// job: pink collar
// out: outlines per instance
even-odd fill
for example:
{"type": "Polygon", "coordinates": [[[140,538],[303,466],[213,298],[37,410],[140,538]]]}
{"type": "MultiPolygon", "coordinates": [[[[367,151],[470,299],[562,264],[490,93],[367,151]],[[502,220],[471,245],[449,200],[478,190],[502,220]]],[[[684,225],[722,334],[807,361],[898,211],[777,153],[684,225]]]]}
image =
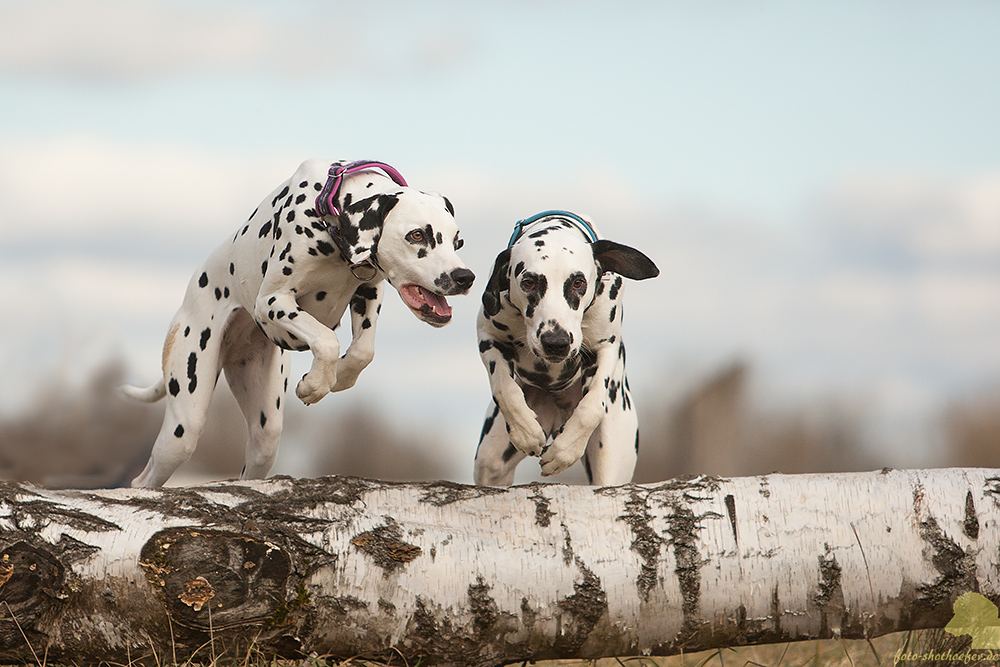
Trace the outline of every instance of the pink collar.
{"type": "Polygon", "coordinates": [[[344,178],[349,175],[374,168],[380,169],[397,184],[406,187],[407,183],[398,171],[385,163],[374,161],[361,160],[348,163],[338,162],[333,164],[328,173],[328,180],[316,200],[316,211],[319,216],[332,215],[337,218],[341,212],[334,202],[344,178]]]}

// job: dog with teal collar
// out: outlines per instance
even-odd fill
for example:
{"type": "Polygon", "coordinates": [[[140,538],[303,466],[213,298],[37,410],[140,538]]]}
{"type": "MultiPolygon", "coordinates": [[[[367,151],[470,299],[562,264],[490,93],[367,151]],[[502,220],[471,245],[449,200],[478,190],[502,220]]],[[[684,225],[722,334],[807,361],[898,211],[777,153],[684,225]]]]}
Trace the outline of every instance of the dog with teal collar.
{"type": "Polygon", "coordinates": [[[477,324],[480,355],[489,376],[493,401],[487,413],[475,459],[474,478],[479,485],[510,486],[517,466],[527,456],[539,457],[543,476],[561,473],[582,458],[589,482],[598,485],[624,484],[632,480],[638,448],[638,424],[625,372],[625,350],[621,332],[624,279],[642,280],[658,276],[658,268],[644,253],[632,248],[600,237],[590,220],[568,211],[549,210],[517,222],[507,248],[498,255],[483,296],[477,324]]]}

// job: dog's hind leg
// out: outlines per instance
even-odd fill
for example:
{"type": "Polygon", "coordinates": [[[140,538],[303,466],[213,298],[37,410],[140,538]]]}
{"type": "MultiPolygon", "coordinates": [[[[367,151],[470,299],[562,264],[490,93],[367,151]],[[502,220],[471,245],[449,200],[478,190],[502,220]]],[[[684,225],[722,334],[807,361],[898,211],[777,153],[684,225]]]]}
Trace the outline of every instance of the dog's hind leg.
{"type": "Polygon", "coordinates": [[[132,482],[133,487],[161,487],[179,466],[188,460],[194,451],[203,428],[220,369],[220,349],[222,345],[225,315],[218,316],[218,303],[192,298],[190,289],[184,304],[175,317],[164,349],[163,366],[166,395],[166,407],[164,421],[145,469],[132,482]]]}
{"type": "Polygon", "coordinates": [[[490,407],[486,416],[479,445],[476,453],[474,467],[474,480],[477,485],[486,486],[510,486],[513,482],[516,466],[527,456],[511,444],[502,412],[494,401],[490,407]]]}
{"type": "Polygon", "coordinates": [[[247,422],[248,436],[242,479],[258,479],[267,476],[276,456],[283,422],[283,399],[286,392],[289,368],[288,353],[276,346],[262,333],[244,309],[233,314],[225,335],[222,362],[227,382],[247,422]]]}
{"type": "Polygon", "coordinates": [[[623,381],[615,387],[615,397],[612,401],[609,396],[607,404],[608,411],[590,438],[584,456],[584,462],[590,483],[599,486],[612,486],[626,484],[632,480],[637,459],[638,449],[638,424],[637,415],[631,403],[631,397],[623,381]]]}

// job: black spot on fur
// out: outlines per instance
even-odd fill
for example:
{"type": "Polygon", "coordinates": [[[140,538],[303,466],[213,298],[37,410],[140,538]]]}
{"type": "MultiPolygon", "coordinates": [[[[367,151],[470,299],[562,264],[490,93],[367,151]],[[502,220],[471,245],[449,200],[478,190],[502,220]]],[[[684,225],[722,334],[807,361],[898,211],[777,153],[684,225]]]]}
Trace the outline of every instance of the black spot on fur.
{"type": "Polygon", "coordinates": [[[193,352],[189,355],[187,366],[187,376],[189,380],[188,389],[189,393],[193,393],[197,386],[197,377],[196,373],[197,361],[197,354],[193,352]]]}
{"type": "Polygon", "coordinates": [[[229,267],[229,271],[231,275],[234,275],[235,271],[235,268],[234,263],[230,263],[229,267]]]}
{"type": "Polygon", "coordinates": [[[217,300],[221,300],[222,296],[222,291],[218,287],[216,288],[215,289],[215,297],[217,300]]]}
{"type": "Polygon", "coordinates": [[[289,189],[286,185],[272,200],[271,205],[272,207],[276,205],[277,201],[285,197],[289,193],[289,189]]]}
{"type": "Polygon", "coordinates": [[[499,413],[499,408],[494,401],[494,409],[491,415],[487,417],[484,423],[479,442],[481,444],[486,435],[490,432],[499,413]]]}
{"type": "Polygon", "coordinates": [[[282,271],[283,275],[287,276],[291,275],[293,271],[292,271],[291,267],[287,266],[286,266],[282,268],[282,271]]]}
{"type": "Polygon", "coordinates": [[[303,194],[299,194],[295,199],[295,203],[296,205],[300,204],[305,201],[307,195],[303,194]]]}
{"type": "Polygon", "coordinates": [[[547,290],[547,279],[545,275],[531,272],[525,272],[522,281],[525,279],[533,279],[535,283],[535,290],[526,293],[527,301],[528,304],[524,314],[529,318],[533,317],[535,308],[545,295],[547,290]]]}
{"type": "Polygon", "coordinates": [[[586,281],[584,280],[582,289],[574,289],[573,283],[578,280],[584,279],[584,275],[580,272],[575,272],[566,279],[563,291],[565,299],[570,307],[574,310],[578,310],[580,306],[582,296],[586,291],[586,281]]]}
{"type": "Polygon", "coordinates": [[[617,306],[613,306],[610,312],[609,317],[609,322],[614,322],[616,316],[617,306]]]}
{"type": "Polygon", "coordinates": [[[266,236],[270,232],[272,227],[272,222],[268,221],[261,227],[258,234],[258,238],[262,238],[266,236]]]}
{"type": "Polygon", "coordinates": [[[211,336],[212,332],[210,328],[206,328],[201,332],[200,341],[200,349],[204,351],[206,348],[207,343],[211,336]]]}
{"type": "Polygon", "coordinates": [[[179,438],[183,436],[185,431],[183,425],[179,424],[175,430],[174,433],[175,437],[179,438]]]}
{"type": "Polygon", "coordinates": [[[516,346],[516,343],[511,343],[499,341],[493,341],[492,346],[499,351],[505,360],[509,362],[517,361],[519,357],[516,346]]]}
{"type": "Polygon", "coordinates": [[[328,256],[334,252],[335,250],[334,246],[329,243],[321,240],[317,242],[316,249],[321,253],[326,256],[328,256]]]}
{"type": "Polygon", "coordinates": [[[372,300],[376,299],[378,295],[378,291],[377,287],[370,285],[360,285],[355,291],[355,295],[356,295],[367,300],[372,300]]]}
{"type": "Polygon", "coordinates": [[[617,276],[615,280],[609,291],[608,295],[611,300],[616,300],[618,296],[619,291],[623,283],[621,276],[617,276]]]}
{"type": "Polygon", "coordinates": [[[265,275],[267,270],[268,265],[268,261],[264,260],[262,263],[261,267],[261,271],[262,275],[265,275]]]}
{"type": "Polygon", "coordinates": [[[178,382],[175,378],[171,378],[168,384],[169,393],[173,396],[177,396],[180,390],[180,387],[178,382]]]}
{"type": "Polygon", "coordinates": [[[267,419],[263,411],[261,411],[260,414],[260,425],[262,428],[266,425],[267,419]]]}
{"type": "Polygon", "coordinates": [[[206,287],[209,283],[207,273],[203,272],[199,278],[198,285],[202,288],[206,287]]]}
{"type": "Polygon", "coordinates": [[[322,301],[324,300],[326,296],[326,292],[324,291],[320,291],[315,294],[315,297],[316,301],[322,301]]]}
{"type": "Polygon", "coordinates": [[[514,445],[509,443],[502,455],[503,462],[507,462],[516,454],[517,450],[514,445]]]}
{"type": "MultiPolygon", "coordinates": [[[[295,209],[291,209],[288,213],[286,217],[286,222],[293,222],[295,218],[295,209]]],[[[300,197],[304,199],[304,195],[300,195],[300,197]]]]}

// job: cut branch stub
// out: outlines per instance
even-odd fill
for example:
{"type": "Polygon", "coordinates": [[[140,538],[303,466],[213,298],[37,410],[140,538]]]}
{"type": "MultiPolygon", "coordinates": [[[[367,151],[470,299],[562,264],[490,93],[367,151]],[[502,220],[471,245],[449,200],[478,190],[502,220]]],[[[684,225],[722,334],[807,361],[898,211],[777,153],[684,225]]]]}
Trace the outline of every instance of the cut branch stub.
{"type": "Polygon", "coordinates": [[[140,562],[149,582],[162,593],[162,599],[172,618],[180,625],[204,631],[272,621],[277,615],[283,615],[291,570],[291,560],[280,547],[236,533],[195,528],[180,528],[160,531],[142,547],[140,562]]]}

